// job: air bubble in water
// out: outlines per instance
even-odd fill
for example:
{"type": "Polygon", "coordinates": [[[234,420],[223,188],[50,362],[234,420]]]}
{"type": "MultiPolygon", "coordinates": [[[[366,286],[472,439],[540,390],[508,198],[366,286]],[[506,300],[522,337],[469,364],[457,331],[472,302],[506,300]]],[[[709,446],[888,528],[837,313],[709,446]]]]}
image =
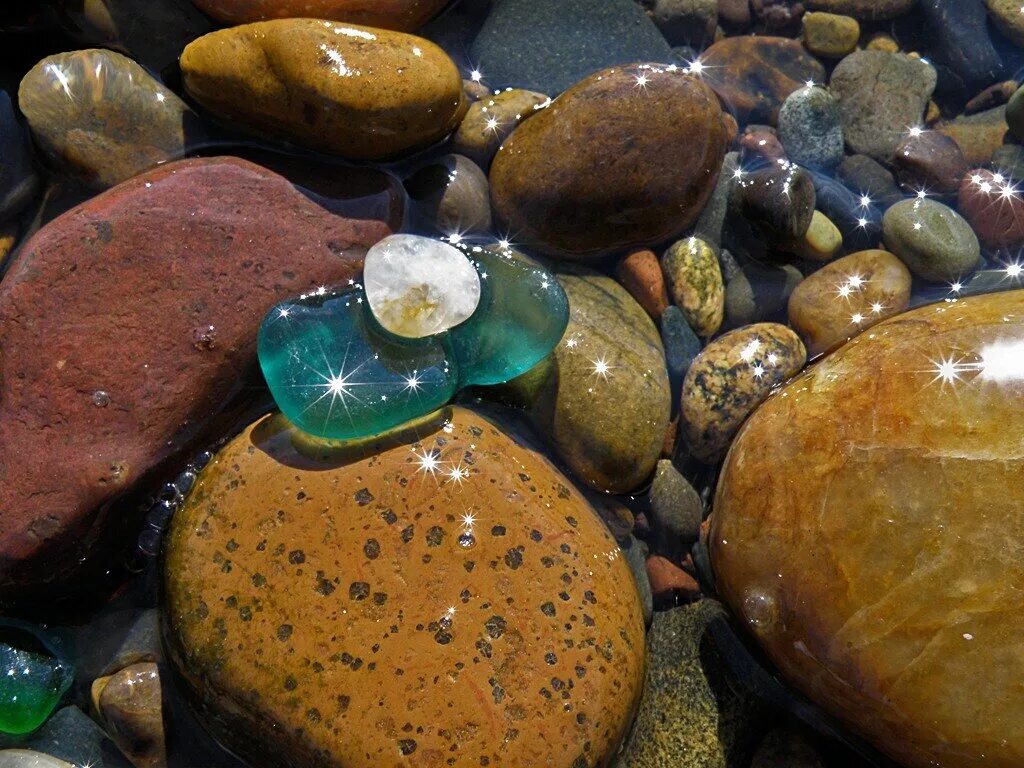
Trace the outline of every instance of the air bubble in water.
{"type": "Polygon", "coordinates": [[[100,407],[106,407],[110,401],[109,393],[103,390],[96,390],[92,396],[92,401],[95,406],[100,407]]]}

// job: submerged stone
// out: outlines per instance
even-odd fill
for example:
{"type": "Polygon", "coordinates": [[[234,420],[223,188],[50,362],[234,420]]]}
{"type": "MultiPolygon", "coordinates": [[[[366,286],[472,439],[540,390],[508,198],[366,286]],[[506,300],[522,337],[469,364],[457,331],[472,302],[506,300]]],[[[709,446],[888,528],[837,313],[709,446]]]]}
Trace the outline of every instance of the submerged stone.
{"type": "Polygon", "coordinates": [[[76,768],[70,764],[46,754],[27,749],[8,749],[0,751],[0,768],[76,768]]]}
{"type": "Polygon", "coordinates": [[[196,5],[211,16],[227,24],[239,24],[276,18],[299,17],[330,19],[388,29],[407,31],[414,30],[421,26],[446,5],[447,0],[351,0],[261,0],[193,0],[196,5]]]}
{"type": "Polygon", "coordinates": [[[50,716],[73,681],[73,669],[56,656],[41,637],[24,625],[8,623],[0,626],[0,733],[11,735],[27,734],[37,729],[50,716]]]}

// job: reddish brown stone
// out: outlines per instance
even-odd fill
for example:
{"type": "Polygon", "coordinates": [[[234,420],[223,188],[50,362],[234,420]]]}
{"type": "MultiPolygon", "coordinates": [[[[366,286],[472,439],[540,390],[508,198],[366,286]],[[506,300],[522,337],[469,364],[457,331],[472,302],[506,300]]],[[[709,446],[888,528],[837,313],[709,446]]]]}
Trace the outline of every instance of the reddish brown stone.
{"type": "Polygon", "coordinates": [[[698,599],[701,595],[701,590],[695,578],[674,562],[660,555],[654,555],[647,558],[645,565],[655,604],[659,606],[670,606],[682,602],[698,599]]]}
{"type": "Polygon", "coordinates": [[[762,36],[741,36],[724,39],[708,48],[702,58],[705,79],[723,101],[727,110],[735,114],[741,125],[755,120],[775,124],[779,110],[786,97],[812,80],[819,84],[824,82],[826,73],[821,63],[806,51],[798,41],[786,38],[762,36]]]}
{"type": "Polygon", "coordinates": [[[1017,247],[1024,244],[1024,194],[1019,183],[985,169],[976,169],[965,174],[959,188],[959,210],[968,221],[982,243],[992,249],[1017,247]]]}
{"type": "Polygon", "coordinates": [[[670,303],[660,263],[656,255],[651,250],[640,250],[632,253],[623,258],[616,267],[616,277],[623,286],[653,319],[658,320],[670,303]]]}
{"type": "Polygon", "coordinates": [[[944,194],[956,192],[968,165],[961,147],[950,137],[936,131],[926,131],[917,136],[909,135],[900,142],[894,154],[892,162],[902,187],[912,191],[925,190],[944,194]]]}
{"type": "Polygon", "coordinates": [[[787,160],[786,150],[779,140],[775,131],[767,126],[749,126],[740,138],[739,142],[743,163],[750,163],[765,160],[773,164],[780,160],[787,160]]]}
{"type": "Polygon", "coordinates": [[[719,18],[721,21],[734,26],[747,26],[751,21],[750,0],[718,0],[719,18]]]}
{"type": "Polygon", "coordinates": [[[1011,80],[995,84],[987,88],[968,101],[964,108],[964,113],[968,115],[1005,105],[1020,86],[1018,82],[1011,80]]]}
{"type": "Polygon", "coordinates": [[[413,30],[421,26],[445,6],[449,0],[272,0],[192,0],[199,8],[213,17],[228,24],[240,24],[277,18],[304,17],[327,19],[403,31],[413,30]]]}
{"type": "Polygon", "coordinates": [[[768,29],[777,30],[797,24],[804,15],[805,9],[803,3],[798,0],[751,0],[751,7],[754,14],[761,23],[768,29]]]}
{"type": "Polygon", "coordinates": [[[33,588],[66,586],[124,522],[109,506],[147,474],[194,446],[211,418],[223,410],[254,366],[256,333],[265,310],[278,301],[322,283],[342,283],[357,275],[366,248],[389,233],[381,222],[349,220],[327,212],[275,173],[235,158],[209,158],[169,164],[120,185],[61,216],[39,231],[21,250],[0,287],[0,600],[26,596],[33,588]]]}

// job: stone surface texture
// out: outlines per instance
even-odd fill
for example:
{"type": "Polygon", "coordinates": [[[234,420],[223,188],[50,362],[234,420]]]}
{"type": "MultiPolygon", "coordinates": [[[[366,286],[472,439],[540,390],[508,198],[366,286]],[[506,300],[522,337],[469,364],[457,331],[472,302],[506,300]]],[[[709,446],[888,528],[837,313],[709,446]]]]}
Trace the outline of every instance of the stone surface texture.
{"type": "Polygon", "coordinates": [[[196,5],[211,16],[227,24],[240,24],[278,18],[297,17],[327,19],[388,29],[410,31],[417,29],[448,4],[448,0],[194,0],[196,5]]]}

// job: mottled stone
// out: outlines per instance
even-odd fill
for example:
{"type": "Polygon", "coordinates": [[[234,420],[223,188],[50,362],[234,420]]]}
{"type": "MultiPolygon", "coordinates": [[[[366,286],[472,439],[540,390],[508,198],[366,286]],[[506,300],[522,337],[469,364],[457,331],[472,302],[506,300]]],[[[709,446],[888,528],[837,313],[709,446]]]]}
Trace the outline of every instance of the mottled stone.
{"type": "Polygon", "coordinates": [[[165,569],[169,650],[172,660],[208,714],[207,724],[254,766],[345,767],[359,764],[386,765],[408,756],[431,765],[457,754],[459,764],[477,766],[510,748],[524,761],[559,768],[609,761],[628,725],[640,695],[644,664],[642,610],[620,549],[585,500],[545,457],[473,412],[454,407],[441,421],[357,447],[307,441],[275,415],[250,426],[214,458],[171,523],[165,569]],[[459,483],[448,474],[453,466],[466,469],[459,483]]]}
{"type": "Polygon", "coordinates": [[[25,75],[19,88],[19,104],[41,149],[92,186],[105,187],[114,185],[158,164],[181,156],[190,142],[199,138],[196,116],[181,99],[132,60],[114,51],[93,49],[57,54],[43,59],[25,75]]]}
{"type": "Polygon", "coordinates": [[[1024,199],[1018,184],[1015,180],[985,169],[977,169],[965,174],[959,187],[958,207],[982,243],[990,249],[1014,248],[1024,245],[1024,199]]]}
{"type": "Polygon", "coordinates": [[[821,83],[825,80],[825,68],[797,41],[780,37],[756,36],[727,37],[707,49],[700,60],[707,66],[704,76],[741,124],[759,121],[775,123],[780,106],[790,94],[810,81],[821,83]]]}
{"type": "Polygon", "coordinates": [[[829,264],[806,278],[793,291],[788,304],[789,323],[801,337],[811,358],[827,353],[852,337],[888,318],[904,311],[910,302],[911,276],[905,265],[893,254],[880,250],[868,250],[849,255],[829,264]]]}
{"type": "Polygon", "coordinates": [[[451,139],[453,151],[470,158],[482,168],[487,169],[502,143],[520,123],[550,103],[549,97],[537,92],[520,89],[508,89],[496,94],[487,93],[471,105],[451,139]]]}
{"type": "Polygon", "coordinates": [[[839,111],[836,101],[826,89],[819,87],[806,87],[795,91],[787,97],[779,112],[778,125],[779,137],[789,158],[795,163],[820,170],[830,170],[839,164],[844,156],[844,140],[839,111]]]}
{"type": "Polygon", "coordinates": [[[681,558],[698,538],[703,517],[703,505],[697,492],[669,460],[658,460],[648,497],[650,508],[653,539],[658,553],[674,558],[681,558]]]}
{"type": "Polygon", "coordinates": [[[681,407],[683,431],[690,451],[697,458],[707,463],[713,462],[723,454],[744,421],[773,389],[799,372],[806,362],[806,351],[798,336],[786,326],[773,323],[759,323],[734,330],[714,340],[704,349],[691,366],[684,381],[681,407]]]}
{"type": "Polygon", "coordinates": [[[557,275],[569,298],[570,318],[566,332],[553,354],[552,364],[533,403],[533,416],[539,430],[548,437],[561,457],[579,479],[599,489],[616,493],[634,490],[646,480],[655,468],[670,415],[670,394],[664,354],[659,335],[649,316],[615,280],[578,268],[557,275]]]}
{"type": "Polygon", "coordinates": [[[131,665],[110,676],[99,678],[92,683],[91,694],[93,705],[111,737],[136,768],[163,768],[167,763],[160,675],[156,664],[151,661],[131,665]]]}
{"type": "Polygon", "coordinates": [[[949,137],[936,131],[926,131],[917,136],[909,135],[903,139],[897,147],[892,160],[899,180],[904,189],[913,192],[923,189],[933,193],[946,194],[956,191],[968,167],[964,154],[957,143],[949,137]]]}
{"type": "Polygon", "coordinates": [[[1017,0],[985,0],[989,15],[999,30],[1018,46],[1024,46],[1024,13],[1021,13],[1021,3],[1017,0]]]}
{"type": "Polygon", "coordinates": [[[415,223],[424,228],[447,236],[486,233],[491,229],[491,216],[489,186],[486,174],[469,158],[454,153],[427,162],[404,180],[404,185],[412,204],[412,216],[415,223]]]}
{"type": "Polygon", "coordinates": [[[855,50],[860,37],[860,26],[856,19],[843,15],[821,12],[809,12],[803,16],[803,41],[808,50],[816,55],[827,58],[842,58],[855,50]]]}
{"type": "Polygon", "coordinates": [[[914,4],[917,0],[805,0],[809,8],[840,14],[848,15],[858,19],[869,20],[876,20],[891,19],[905,14],[914,4]]]}
{"type": "Polygon", "coordinates": [[[694,222],[711,193],[725,150],[725,131],[716,95],[695,76],[653,65],[629,65],[600,72],[579,83],[518,128],[499,150],[490,171],[492,202],[499,223],[525,245],[574,259],[614,250],[656,243],[677,235],[694,222]]]}
{"type": "Polygon", "coordinates": [[[353,221],[328,213],[276,174],[236,158],[210,158],[165,165],[88,201],[41,229],[21,249],[4,278],[0,292],[0,346],[5,361],[0,376],[0,600],[29,595],[34,588],[75,586],[83,568],[122,528],[122,517],[107,514],[108,507],[149,471],[194,445],[256,362],[256,332],[264,312],[277,301],[324,283],[344,283],[358,274],[366,248],[389,232],[379,222],[353,221]]]}
{"type": "Polygon", "coordinates": [[[1009,106],[1001,106],[980,113],[957,117],[952,120],[940,123],[936,129],[952,138],[960,147],[969,165],[975,167],[988,164],[993,154],[1010,136],[1008,130],[1009,106]]]}
{"type": "Polygon", "coordinates": [[[289,140],[316,149],[355,159],[379,159],[396,156],[441,140],[456,127],[467,109],[459,70],[444,51],[427,40],[407,34],[313,19],[281,19],[219,30],[199,38],[186,48],[180,59],[184,87],[195,100],[223,121],[268,137],[289,140]]]}
{"type": "Polygon", "coordinates": [[[883,218],[883,235],[886,246],[902,260],[914,274],[926,280],[950,283],[960,279],[976,267],[980,257],[980,246],[977,237],[968,223],[954,210],[934,200],[916,198],[901,202],[891,207],[883,218]]]}
{"type": "Polygon", "coordinates": [[[855,52],[841,60],[832,74],[829,89],[838,102],[846,143],[853,152],[866,154],[881,162],[888,162],[908,128],[920,124],[926,106],[936,84],[936,71],[922,60],[903,54],[872,50],[855,52]]]}
{"type": "Polygon", "coordinates": [[[701,336],[709,337],[715,334],[720,327],[724,316],[724,283],[716,254],[708,244],[694,236],[675,243],[666,251],[662,259],[662,268],[671,298],[682,311],[690,327],[701,336]]]}
{"type": "Polygon", "coordinates": [[[710,548],[718,591],[784,677],[809,698],[905,767],[1012,768],[1024,757],[1024,662],[1019,655],[1020,617],[1016,602],[1022,571],[1020,527],[1024,377],[1024,291],[1016,290],[920,308],[886,321],[834,353],[769,400],[750,419],[735,442],[723,468],[712,517],[710,548]]]}
{"type": "Polygon", "coordinates": [[[344,0],[193,0],[196,5],[211,16],[227,24],[239,24],[272,19],[294,17],[306,17],[335,20],[350,23],[403,31],[415,30],[426,22],[446,5],[448,0],[344,0]]]}
{"type": "Polygon", "coordinates": [[[625,256],[617,263],[615,273],[618,281],[655,321],[659,320],[665,310],[669,305],[669,298],[660,262],[655,254],[648,250],[639,250],[625,256]]]}

